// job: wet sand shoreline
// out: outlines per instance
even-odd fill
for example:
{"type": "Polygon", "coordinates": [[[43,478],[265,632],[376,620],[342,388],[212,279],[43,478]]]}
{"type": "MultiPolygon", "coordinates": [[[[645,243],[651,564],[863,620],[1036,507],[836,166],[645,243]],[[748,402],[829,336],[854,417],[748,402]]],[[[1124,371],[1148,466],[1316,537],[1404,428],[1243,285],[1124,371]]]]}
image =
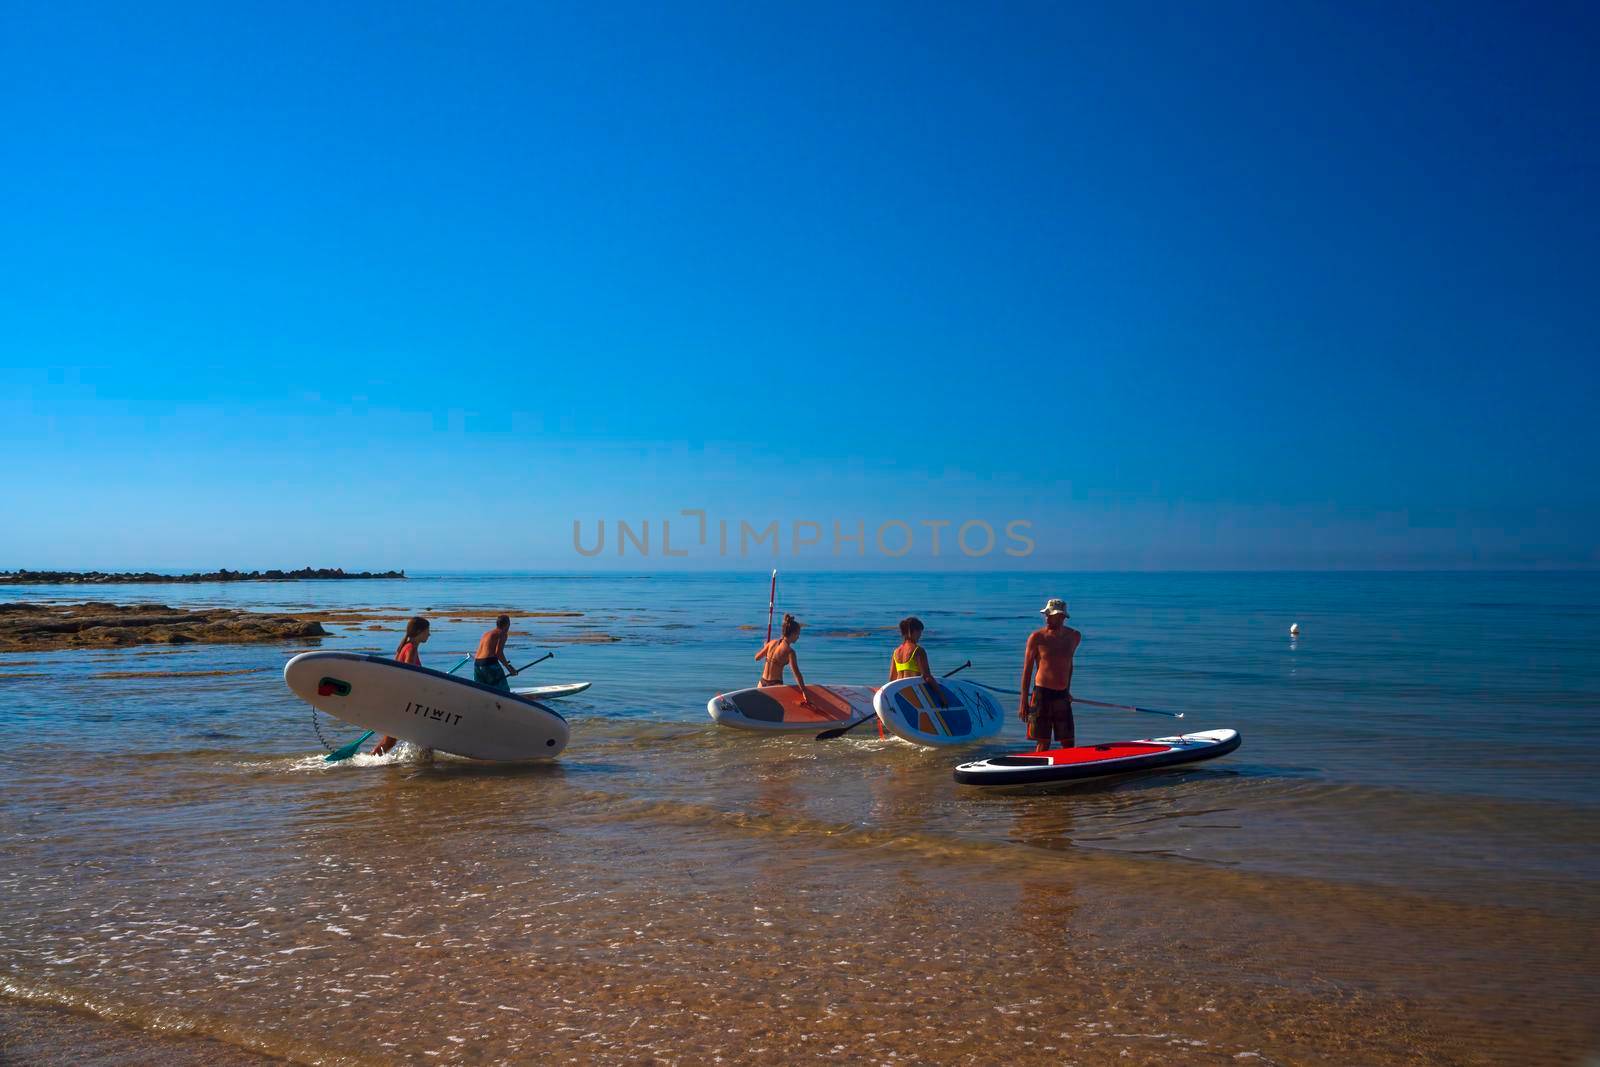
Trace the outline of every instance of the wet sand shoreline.
{"type": "Polygon", "coordinates": [[[59,1006],[44,996],[20,1000],[0,987],[0,1062],[11,1067],[40,1067],[57,1064],[70,1064],[74,1067],[115,1067],[131,1063],[159,1063],[164,1067],[254,1067],[282,1061],[276,1058],[253,1053],[231,1042],[209,1037],[158,1032],[112,1021],[107,1017],[59,1006]]]}
{"type": "MultiPolygon", "coordinates": [[[[1600,1027],[1582,1012],[1600,956],[1580,917],[1468,904],[1303,878],[1254,874],[1167,858],[960,841],[765,811],[760,797],[806,787],[803,769],[784,770],[752,797],[713,804],[642,798],[589,784],[578,766],[520,773],[390,767],[360,781],[293,772],[310,792],[292,852],[220,846],[203,863],[213,888],[178,893],[137,873],[148,864],[181,875],[187,839],[160,835],[124,859],[101,857],[120,899],[118,927],[149,906],[168,935],[137,949],[104,942],[83,922],[69,956],[102,955],[108,964],[171,973],[154,991],[140,985],[96,993],[112,1019],[148,1027],[155,1020],[266,1055],[313,1061],[429,1062],[429,1049],[462,1063],[542,1058],[590,1062],[702,1062],[718,1056],[792,1063],[839,1056],[876,1062],[1166,1062],[1557,1063],[1600,1040],[1600,1027]],[[265,964],[269,983],[318,1004],[308,1016],[286,1015],[279,996],[260,1003],[250,969],[265,964]],[[176,947],[228,959],[220,986],[176,947]],[[190,988],[204,1012],[151,992],[190,988]],[[425,844],[394,830],[428,824],[425,844]]],[[[15,983],[11,992],[76,1006],[71,983],[15,983]]],[[[28,952],[27,971],[50,970],[50,953],[28,952]]],[[[282,760],[256,765],[255,775],[283,774],[282,760]]],[[[0,960],[18,961],[19,945],[7,943],[0,960]]]]}

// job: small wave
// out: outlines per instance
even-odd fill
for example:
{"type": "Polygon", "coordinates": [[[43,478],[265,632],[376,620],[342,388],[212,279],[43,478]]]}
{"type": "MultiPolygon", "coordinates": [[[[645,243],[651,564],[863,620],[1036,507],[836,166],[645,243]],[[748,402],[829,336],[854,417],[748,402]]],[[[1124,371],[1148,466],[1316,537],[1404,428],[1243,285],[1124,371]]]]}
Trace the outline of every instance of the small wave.
{"type": "Polygon", "coordinates": [[[379,1062],[366,1057],[325,1048],[301,1039],[288,1040],[211,1014],[188,1009],[148,1007],[98,991],[89,991],[39,980],[0,976],[0,996],[25,1004],[62,1009],[125,1026],[156,1038],[195,1037],[207,1038],[251,1052],[297,1064],[339,1064],[354,1067],[379,1062]]]}

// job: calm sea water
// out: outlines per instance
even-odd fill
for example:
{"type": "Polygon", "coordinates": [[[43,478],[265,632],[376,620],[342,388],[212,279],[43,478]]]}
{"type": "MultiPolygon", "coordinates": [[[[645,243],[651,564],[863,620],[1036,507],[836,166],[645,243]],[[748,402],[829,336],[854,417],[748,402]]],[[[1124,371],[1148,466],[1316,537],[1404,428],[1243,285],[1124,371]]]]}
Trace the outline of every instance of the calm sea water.
{"type": "MultiPolygon", "coordinates": [[[[518,621],[510,651],[517,663],[556,650],[525,681],[594,681],[593,689],[558,705],[573,723],[573,744],[556,764],[518,769],[366,759],[325,767],[310,713],[281,684],[288,646],[198,646],[0,656],[4,869],[0,871],[0,993],[98,1014],[155,1033],[184,1032],[303,1061],[682,1058],[845,1055],[881,1060],[1182,1058],[1474,1062],[1570,1061],[1597,1047],[1596,889],[1600,887],[1600,807],[1585,756],[1600,738],[1600,574],[783,575],[778,604],[808,624],[798,650],[809,682],[880,682],[903,613],[922,617],[933,667],[1015,689],[1024,641],[1046,597],[1065,596],[1084,638],[1074,689],[1081,696],[1185,711],[1182,729],[1239,728],[1245,744],[1234,756],[1198,767],[1036,796],[989,797],[955,787],[948,771],[959,758],[1021,746],[1020,723],[998,742],[957,754],[875,739],[764,738],[715,728],[704,707],[714,693],[751,684],[766,614],[766,573],[652,577],[423,576],[400,582],[0,588],[0,600],[89,598],[293,610],[388,608],[387,616],[460,608],[582,612],[578,617],[518,621]]],[[[1083,743],[1172,733],[1163,718],[1079,708],[1083,743]]],[[[473,647],[483,622],[439,619],[423,661],[444,669],[473,647]]],[[[340,626],[316,647],[392,652],[399,621],[340,626]]],[[[320,727],[335,745],[360,733],[324,718],[320,727]]]]}

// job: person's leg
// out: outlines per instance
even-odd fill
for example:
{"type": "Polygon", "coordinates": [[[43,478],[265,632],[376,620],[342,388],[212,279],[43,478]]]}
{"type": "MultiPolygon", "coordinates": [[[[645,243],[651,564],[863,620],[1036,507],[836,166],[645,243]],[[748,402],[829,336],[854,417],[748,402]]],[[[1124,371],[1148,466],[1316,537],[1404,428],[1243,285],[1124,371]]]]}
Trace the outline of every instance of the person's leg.
{"type": "Polygon", "coordinates": [[[1058,698],[1056,709],[1054,709],[1055,717],[1054,729],[1057,740],[1061,747],[1068,748],[1075,747],[1075,724],[1071,701],[1065,696],[1058,698]]]}
{"type": "Polygon", "coordinates": [[[1044,695],[1036,686],[1030,696],[1027,723],[1027,738],[1036,742],[1035,751],[1042,752],[1050,750],[1051,726],[1047,713],[1044,695]]]}
{"type": "Polygon", "coordinates": [[[509,680],[504,668],[498,661],[492,661],[490,674],[493,679],[489,684],[503,692],[510,692],[509,680]]]}

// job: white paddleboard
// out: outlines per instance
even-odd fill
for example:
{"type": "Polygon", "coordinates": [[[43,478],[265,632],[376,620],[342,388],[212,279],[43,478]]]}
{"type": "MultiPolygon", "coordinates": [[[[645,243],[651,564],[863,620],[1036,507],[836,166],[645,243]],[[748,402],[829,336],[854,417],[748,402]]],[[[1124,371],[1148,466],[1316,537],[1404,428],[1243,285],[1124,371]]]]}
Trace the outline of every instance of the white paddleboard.
{"type": "Polygon", "coordinates": [[[405,664],[382,657],[350,652],[305,652],[290,659],[284,669],[285,682],[294,693],[314,707],[343,721],[425,747],[475,759],[509,761],[559,755],[569,741],[569,726],[559,714],[537,702],[432,669],[405,664]]]}
{"type": "Polygon", "coordinates": [[[750,688],[719,695],[708,701],[707,712],[719,725],[760,732],[815,732],[858,721],[874,714],[872,702],[874,687],[866,686],[809,684],[806,688],[810,698],[810,706],[802,705],[798,686],[790,685],[750,688]]]}
{"type": "Polygon", "coordinates": [[[887,730],[904,739],[920,745],[945,746],[968,744],[998,734],[1004,725],[1005,716],[998,702],[987,689],[961,679],[939,680],[931,689],[919,676],[890,682],[878,691],[873,701],[874,709],[887,730]]]}
{"type": "Polygon", "coordinates": [[[581,693],[591,687],[591,682],[579,682],[540,686],[513,688],[510,690],[513,694],[534,700],[553,699],[581,693]]]}

